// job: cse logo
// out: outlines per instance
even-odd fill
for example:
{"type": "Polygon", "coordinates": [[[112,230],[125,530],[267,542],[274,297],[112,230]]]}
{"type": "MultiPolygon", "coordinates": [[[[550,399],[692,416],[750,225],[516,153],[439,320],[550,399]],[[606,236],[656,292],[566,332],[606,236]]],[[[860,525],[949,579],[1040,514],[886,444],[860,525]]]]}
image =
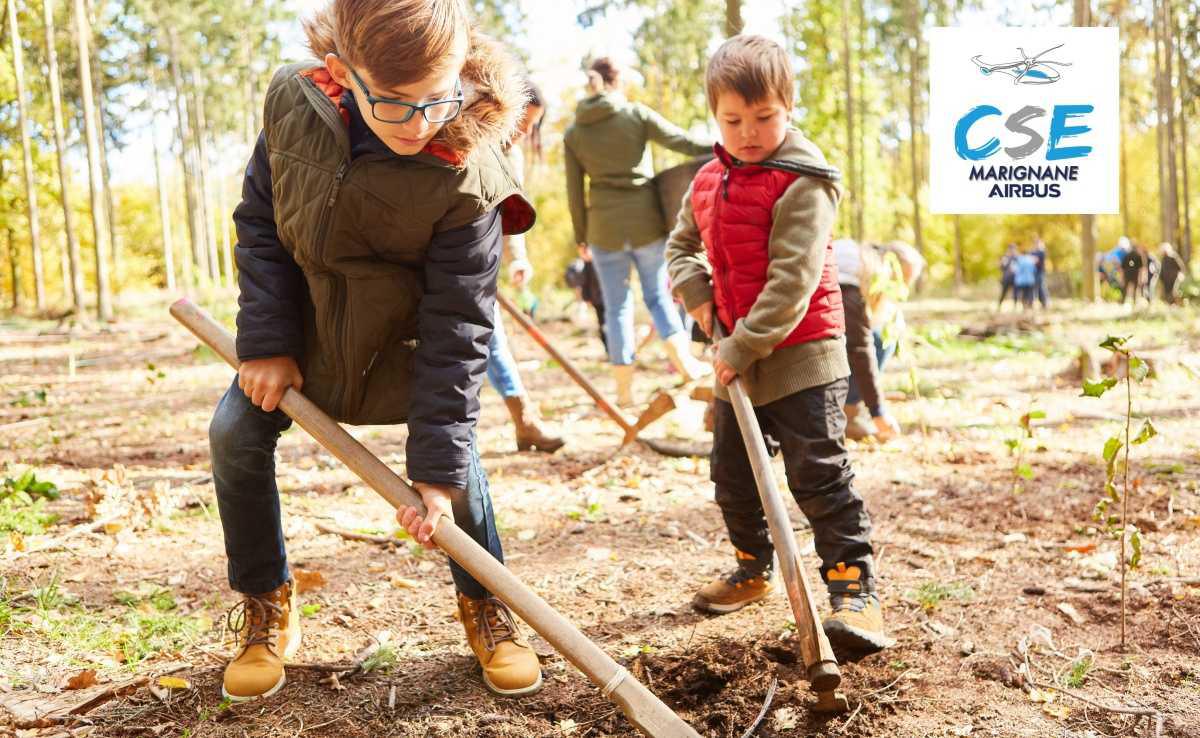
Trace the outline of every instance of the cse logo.
{"type": "MultiPolygon", "coordinates": [[[[1046,143],[1045,160],[1056,161],[1089,156],[1092,146],[1082,145],[1063,146],[1063,139],[1080,136],[1092,130],[1089,126],[1070,123],[1075,119],[1081,118],[1093,112],[1094,106],[1087,104],[1071,105],[1055,105],[1051,114],[1048,142],[1038,131],[1028,126],[1029,122],[1046,116],[1046,110],[1033,105],[1028,105],[1009,115],[1003,126],[1008,132],[1024,136],[1023,142],[1005,147],[1004,152],[1014,160],[1023,159],[1033,154],[1046,143]]],[[[994,136],[978,146],[970,146],[969,139],[973,127],[985,128],[984,118],[1003,115],[1002,111],[993,105],[983,104],[973,108],[959,119],[955,126],[954,139],[955,150],[959,157],[971,161],[981,161],[993,155],[1001,148],[1001,141],[994,136]]]]}

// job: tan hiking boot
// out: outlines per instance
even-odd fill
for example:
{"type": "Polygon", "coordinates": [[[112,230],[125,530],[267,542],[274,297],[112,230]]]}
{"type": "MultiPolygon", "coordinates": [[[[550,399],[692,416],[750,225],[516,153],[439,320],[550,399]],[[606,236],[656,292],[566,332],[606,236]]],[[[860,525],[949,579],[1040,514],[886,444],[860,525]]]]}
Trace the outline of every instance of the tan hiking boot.
{"type": "Polygon", "coordinates": [[[851,405],[845,405],[846,424],[845,437],[850,440],[861,441],[873,436],[874,429],[868,421],[869,415],[862,403],[851,405]]]}
{"type": "Polygon", "coordinates": [[[887,636],[884,631],[881,606],[874,592],[863,592],[860,567],[839,562],[836,567],[827,573],[827,582],[833,612],[823,623],[823,627],[835,651],[839,653],[852,652],[859,655],[872,654],[894,645],[895,641],[887,636]]]}
{"type": "Polygon", "coordinates": [[[464,626],[469,644],[482,668],[485,686],[493,693],[504,696],[520,696],[535,693],[542,687],[543,680],[537,655],[521,635],[513,616],[505,605],[494,597],[471,599],[460,593],[458,597],[458,616],[464,626]]]}
{"type": "Polygon", "coordinates": [[[692,355],[690,345],[690,337],[686,331],[682,331],[669,337],[665,342],[669,359],[672,364],[687,383],[712,374],[713,370],[710,363],[697,359],[692,355]]]}
{"type": "Polygon", "coordinates": [[[539,451],[550,453],[556,451],[564,445],[564,441],[561,437],[548,433],[541,423],[541,419],[534,405],[528,402],[524,396],[504,397],[505,403],[512,417],[516,432],[516,443],[518,451],[525,451],[535,448],[539,451]]]}
{"type": "Polygon", "coordinates": [[[617,405],[622,408],[629,408],[634,406],[634,402],[632,389],[635,367],[632,365],[612,365],[612,370],[616,385],[617,405]]]}
{"type": "Polygon", "coordinates": [[[295,589],[291,580],[273,591],[259,595],[244,595],[244,599],[227,613],[227,627],[236,634],[240,650],[225,670],[222,690],[224,697],[236,702],[265,698],[277,692],[285,684],[284,661],[292,658],[300,647],[301,635],[295,589]]]}
{"type": "Polygon", "coordinates": [[[736,554],[739,564],[737,569],[713,581],[701,588],[692,601],[693,607],[702,611],[719,614],[734,612],[752,603],[766,598],[774,590],[770,568],[757,563],[756,558],[739,550],[736,554]]]}

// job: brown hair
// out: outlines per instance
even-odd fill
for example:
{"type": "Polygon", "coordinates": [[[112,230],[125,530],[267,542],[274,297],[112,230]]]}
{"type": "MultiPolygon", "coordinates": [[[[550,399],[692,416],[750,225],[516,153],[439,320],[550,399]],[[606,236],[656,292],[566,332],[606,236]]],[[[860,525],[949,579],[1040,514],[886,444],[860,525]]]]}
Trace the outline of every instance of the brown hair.
{"type": "Polygon", "coordinates": [[[310,51],[320,60],[330,53],[336,53],[353,67],[366,68],[378,84],[389,88],[416,82],[439,70],[466,39],[470,26],[470,17],[462,0],[329,0],[328,4],[302,23],[310,51]]]}
{"type": "Polygon", "coordinates": [[[788,108],[792,108],[794,97],[794,76],[790,60],[785,50],[775,42],[762,36],[741,34],[734,36],[723,43],[708,62],[705,81],[707,97],[711,109],[715,114],[718,98],[722,92],[735,92],[749,104],[768,100],[772,96],[776,97],[788,108]]]}
{"type": "Polygon", "coordinates": [[[604,84],[612,86],[620,78],[619,70],[608,56],[595,59],[589,67],[589,72],[594,72],[599,75],[604,84]]]}

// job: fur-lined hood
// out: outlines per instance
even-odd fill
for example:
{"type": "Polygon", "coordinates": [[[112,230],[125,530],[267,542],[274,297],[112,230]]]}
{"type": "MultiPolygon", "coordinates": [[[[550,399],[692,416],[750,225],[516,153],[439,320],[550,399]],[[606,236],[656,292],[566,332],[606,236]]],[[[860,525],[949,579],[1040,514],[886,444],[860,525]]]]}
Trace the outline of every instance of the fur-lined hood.
{"type": "Polygon", "coordinates": [[[432,140],[444,145],[465,159],[482,143],[490,142],[503,147],[511,142],[529,99],[529,91],[514,57],[496,40],[478,31],[472,31],[468,55],[461,73],[465,101],[463,110],[458,117],[444,126],[432,140]]]}

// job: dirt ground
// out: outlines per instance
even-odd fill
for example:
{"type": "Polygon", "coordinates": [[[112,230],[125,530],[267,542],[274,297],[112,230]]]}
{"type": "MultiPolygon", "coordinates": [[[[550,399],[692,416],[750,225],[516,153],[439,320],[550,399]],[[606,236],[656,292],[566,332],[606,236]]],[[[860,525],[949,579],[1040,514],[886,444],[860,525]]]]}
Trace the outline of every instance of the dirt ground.
{"type": "MultiPolygon", "coordinates": [[[[558,454],[515,453],[504,405],[485,387],[479,437],[509,566],[517,575],[620,662],[704,736],[739,738],[752,726],[773,683],[778,686],[755,736],[1200,736],[1200,315],[1195,310],[1059,304],[1047,312],[995,315],[985,303],[932,299],[909,306],[909,348],[886,368],[889,403],[906,434],[890,444],[850,443],[857,484],[873,517],[882,599],[896,647],[841,669],[850,712],[831,716],[813,713],[783,594],[725,617],[703,616],[689,607],[694,590],[733,562],[703,457],[666,457],[638,444],[620,448],[621,434],[516,325],[508,327],[527,387],[569,442],[558,454]],[[1131,450],[1129,516],[1143,538],[1141,566],[1129,574],[1127,646],[1122,651],[1117,538],[1097,530],[1091,511],[1104,494],[1103,444],[1126,425],[1124,384],[1099,399],[1081,398],[1077,367],[1081,345],[1102,363],[1108,354],[1096,346],[1107,334],[1131,335],[1130,346],[1150,360],[1155,375],[1133,389],[1133,434],[1151,417],[1159,435],[1131,450]],[[1031,438],[1019,425],[1031,413],[1031,438]]],[[[222,538],[209,469],[207,422],[234,373],[166,316],[166,303],[147,299],[124,323],[70,333],[50,322],[0,322],[0,479],[30,470],[62,491],[39,510],[59,516],[25,534],[0,532],[0,706],[0,736],[635,736],[637,732],[585,677],[536,637],[547,684],[537,696],[518,701],[495,698],[483,688],[452,609],[453,588],[443,559],[395,538],[390,508],[299,428],[284,434],[276,456],[291,566],[304,573],[304,665],[344,664],[375,648],[366,671],[334,681],[318,668],[292,668],[285,688],[269,701],[233,706],[222,703],[219,686],[229,642],[224,613],[236,600],[226,584],[222,538]],[[41,728],[30,715],[56,707],[75,716],[41,728]],[[375,536],[393,543],[349,540],[328,528],[375,536]]],[[[606,391],[612,389],[591,326],[562,319],[542,325],[606,391]]],[[[702,404],[686,403],[646,434],[703,448],[702,404]]],[[[353,434],[401,473],[406,432],[403,427],[352,428],[353,434]]],[[[640,356],[639,399],[673,383],[661,349],[652,345],[640,356]]],[[[810,531],[795,512],[800,547],[815,572],[810,531]]],[[[230,320],[232,297],[216,299],[218,317],[230,320]]]]}

